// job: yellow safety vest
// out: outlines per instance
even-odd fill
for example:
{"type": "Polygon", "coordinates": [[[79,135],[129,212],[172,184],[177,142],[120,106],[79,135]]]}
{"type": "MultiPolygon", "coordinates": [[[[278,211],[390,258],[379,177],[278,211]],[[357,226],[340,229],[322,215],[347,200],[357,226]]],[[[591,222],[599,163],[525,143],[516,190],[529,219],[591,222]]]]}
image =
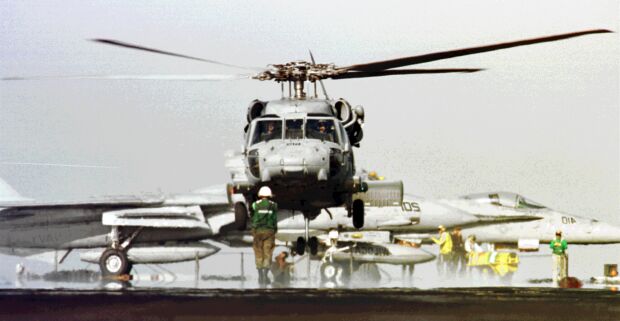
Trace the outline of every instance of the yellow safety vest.
{"type": "Polygon", "coordinates": [[[440,237],[440,239],[432,238],[432,240],[436,243],[440,245],[440,254],[448,254],[452,252],[453,246],[452,239],[449,233],[445,232],[443,232],[440,237]]]}

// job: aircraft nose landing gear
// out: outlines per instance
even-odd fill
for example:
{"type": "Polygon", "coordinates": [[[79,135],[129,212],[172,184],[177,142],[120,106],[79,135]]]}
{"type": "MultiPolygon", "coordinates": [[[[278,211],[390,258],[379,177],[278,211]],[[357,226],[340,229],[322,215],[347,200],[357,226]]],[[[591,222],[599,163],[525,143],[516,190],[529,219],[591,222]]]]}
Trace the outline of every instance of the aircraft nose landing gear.
{"type": "Polygon", "coordinates": [[[315,256],[318,252],[318,248],[319,242],[316,236],[309,237],[309,226],[310,218],[307,216],[305,216],[305,237],[298,237],[295,248],[296,252],[300,255],[304,255],[307,245],[311,255],[315,256]]]}
{"type": "Polygon", "coordinates": [[[103,277],[117,277],[128,274],[131,270],[133,266],[132,262],[128,259],[127,252],[132,242],[138,235],[142,231],[143,227],[137,229],[127,238],[120,244],[120,234],[117,226],[113,226],[111,230],[110,237],[112,241],[110,246],[103,252],[99,259],[99,264],[101,271],[103,277]]]}
{"type": "Polygon", "coordinates": [[[99,263],[101,270],[103,276],[117,276],[129,273],[131,265],[127,257],[126,251],[120,250],[121,249],[107,248],[102,254],[100,258],[99,263]]]}

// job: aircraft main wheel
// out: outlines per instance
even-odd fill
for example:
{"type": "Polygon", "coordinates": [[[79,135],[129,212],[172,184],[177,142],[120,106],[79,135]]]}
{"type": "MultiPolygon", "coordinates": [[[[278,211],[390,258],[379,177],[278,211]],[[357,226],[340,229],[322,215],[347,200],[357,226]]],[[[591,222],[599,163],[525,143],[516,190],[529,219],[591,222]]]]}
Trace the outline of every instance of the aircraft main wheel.
{"type": "Polygon", "coordinates": [[[247,224],[248,215],[247,214],[247,209],[245,204],[241,202],[237,202],[234,207],[235,219],[235,225],[237,229],[237,230],[241,231],[246,230],[247,224]]]}
{"type": "Polygon", "coordinates": [[[302,237],[298,237],[295,250],[296,250],[297,254],[302,255],[304,255],[306,246],[306,240],[302,237]]]}
{"type": "Polygon", "coordinates": [[[353,202],[352,206],[353,218],[353,224],[355,228],[360,229],[364,226],[364,203],[362,200],[358,199],[354,201],[353,202]]]}
{"type": "Polygon", "coordinates": [[[318,247],[319,243],[317,237],[314,236],[309,239],[308,244],[310,250],[310,254],[314,256],[315,255],[317,255],[318,251],[318,247]]]}
{"type": "Polygon", "coordinates": [[[103,252],[100,258],[99,263],[101,271],[103,276],[118,276],[129,273],[131,265],[126,255],[123,251],[116,249],[108,249],[103,252]]]}

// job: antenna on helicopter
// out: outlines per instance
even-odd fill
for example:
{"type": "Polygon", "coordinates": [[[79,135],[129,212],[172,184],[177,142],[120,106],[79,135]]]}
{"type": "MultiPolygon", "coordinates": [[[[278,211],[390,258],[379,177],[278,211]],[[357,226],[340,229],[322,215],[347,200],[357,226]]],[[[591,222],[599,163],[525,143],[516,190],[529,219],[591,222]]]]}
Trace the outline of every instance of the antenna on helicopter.
{"type": "MultiPolygon", "coordinates": [[[[320,84],[324,95],[326,99],[329,99],[325,86],[322,80],[323,79],[319,79],[320,84]]],[[[310,56],[313,66],[316,66],[316,63],[312,53],[310,49],[309,48],[309,52],[310,56]]],[[[316,93],[316,82],[314,83],[315,89],[315,97],[317,96],[316,93]]]]}

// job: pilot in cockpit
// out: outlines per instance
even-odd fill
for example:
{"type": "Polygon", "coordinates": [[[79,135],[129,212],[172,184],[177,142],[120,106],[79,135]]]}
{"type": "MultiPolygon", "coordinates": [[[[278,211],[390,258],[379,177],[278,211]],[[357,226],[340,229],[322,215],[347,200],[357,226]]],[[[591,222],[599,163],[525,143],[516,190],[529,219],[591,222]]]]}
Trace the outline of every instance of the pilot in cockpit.
{"type": "Polygon", "coordinates": [[[313,138],[318,139],[324,141],[329,141],[333,142],[333,131],[329,125],[326,121],[319,121],[316,128],[309,133],[309,138],[313,138]]]}
{"type": "Polygon", "coordinates": [[[275,122],[269,121],[264,123],[266,123],[267,124],[263,124],[262,130],[260,134],[260,141],[271,141],[269,140],[280,138],[280,134],[278,130],[276,130],[275,122]]]}

